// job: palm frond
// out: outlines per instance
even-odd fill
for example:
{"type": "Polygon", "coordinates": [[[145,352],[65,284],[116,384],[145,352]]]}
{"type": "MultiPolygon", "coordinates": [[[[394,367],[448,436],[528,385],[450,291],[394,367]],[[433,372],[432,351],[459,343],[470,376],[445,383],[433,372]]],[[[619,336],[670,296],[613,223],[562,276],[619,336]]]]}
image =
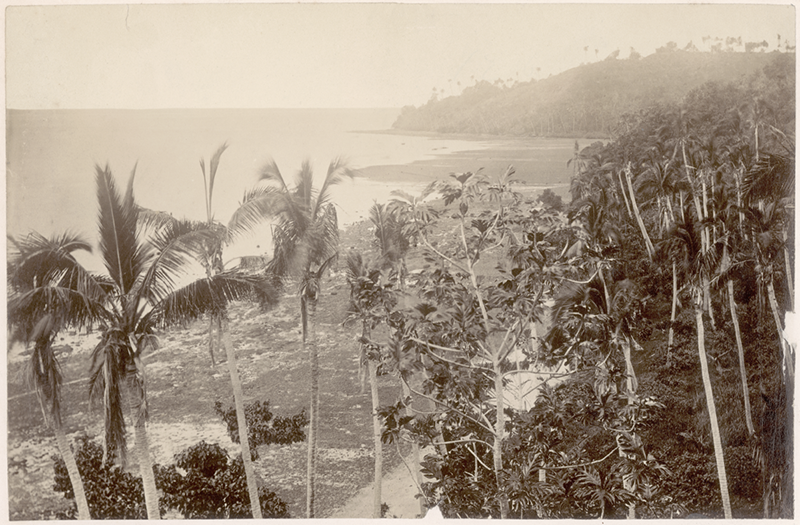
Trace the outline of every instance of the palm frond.
{"type": "Polygon", "coordinates": [[[104,263],[110,275],[123,294],[129,293],[142,270],[146,256],[141,250],[136,237],[138,214],[138,209],[134,203],[132,190],[133,176],[129,180],[128,190],[124,199],[120,197],[112,174],[108,167],[102,168],[96,166],[97,193],[100,210],[99,222],[100,238],[100,248],[104,263]]]}
{"type": "Polygon", "coordinates": [[[227,238],[226,242],[230,242],[245,233],[250,231],[256,226],[265,222],[282,213],[290,212],[291,203],[282,192],[273,187],[258,186],[246,191],[240,204],[233,214],[227,225],[227,238]]]}
{"type": "Polygon", "coordinates": [[[353,283],[357,282],[359,278],[364,277],[367,273],[367,266],[363,260],[360,252],[351,251],[347,254],[346,261],[346,278],[348,282],[353,283]]]}
{"type": "Polygon", "coordinates": [[[74,257],[72,252],[81,251],[91,252],[91,244],[76,235],[66,233],[49,239],[35,232],[32,232],[22,239],[8,238],[14,248],[9,257],[8,273],[9,285],[15,290],[27,290],[41,285],[44,276],[60,270],[82,268],[74,257]]]}
{"type": "Polygon", "coordinates": [[[795,169],[794,154],[786,155],[764,153],[745,175],[742,185],[744,198],[747,203],[753,203],[760,199],[764,199],[776,201],[794,195],[795,183],[795,169]]]}
{"type": "Polygon", "coordinates": [[[35,389],[46,422],[57,428],[61,428],[60,400],[61,402],[60,389],[62,382],[62,375],[52,347],[53,338],[57,332],[57,326],[52,316],[46,315],[39,320],[30,337],[34,342],[34,346],[28,366],[27,375],[28,381],[35,389]]]}
{"type": "MultiPolygon", "coordinates": [[[[207,183],[206,199],[207,218],[210,222],[213,217],[212,205],[214,184],[217,171],[221,156],[228,147],[228,143],[223,143],[212,156],[209,167],[208,184],[207,183]]],[[[205,184],[206,176],[205,169],[203,160],[201,158],[201,167],[203,171],[204,182],[205,184]]]]}
{"type": "Polygon", "coordinates": [[[316,200],[312,217],[316,217],[319,212],[329,203],[331,197],[330,192],[331,187],[342,183],[354,177],[356,172],[350,167],[345,159],[337,157],[330,163],[324,180],[316,200]]]}
{"type": "Polygon", "coordinates": [[[156,231],[164,227],[177,219],[167,212],[154,210],[137,205],[138,212],[138,219],[141,229],[148,231],[156,231]]]}
{"type": "Polygon", "coordinates": [[[289,189],[274,159],[270,159],[262,169],[259,177],[259,181],[267,181],[276,185],[280,191],[288,193],[289,189]]]}
{"type": "Polygon", "coordinates": [[[279,298],[280,288],[279,282],[269,274],[261,276],[249,275],[236,271],[228,271],[206,278],[200,279],[173,292],[161,302],[158,313],[160,324],[164,326],[179,324],[198,318],[206,313],[218,313],[223,311],[231,301],[241,300],[251,298],[256,299],[263,307],[267,308],[277,303],[279,298]]]}
{"type": "Polygon", "coordinates": [[[59,330],[69,325],[80,328],[89,325],[93,322],[104,317],[105,313],[104,304],[105,296],[82,293],[72,288],[60,285],[66,272],[51,274],[41,286],[13,294],[8,301],[8,321],[10,325],[16,328],[15,333],[26,342],[31,340],[34,327],[38,320],[47,315],[51,315],[59,330]]]}
{"type": "Polygon", "coordinates": [[[206,224],[189,221],[174,221],[168,225],[152,235],[149,239],[153,255],[150,260],[146,271],[137,282],[136,289],[141,294],[152,304],[156,304],[173,290],[176,277],[184,272],[190,259],[200,260],[219,243],[224,232],[220,229],[210,228],[206,224]]]}
{"type": "MultiPolygon", "coordinates": [[[[310,159],[307,158],[302,161],[301,167],[295,174],[294,188],[293,193],[295,197],[302,205],[305,208],[313,211],[315,209],[314,200],[313,170],[311,164],[310,159]]],[[[315,215],[312,212],[312,220],[315,215]]]]}

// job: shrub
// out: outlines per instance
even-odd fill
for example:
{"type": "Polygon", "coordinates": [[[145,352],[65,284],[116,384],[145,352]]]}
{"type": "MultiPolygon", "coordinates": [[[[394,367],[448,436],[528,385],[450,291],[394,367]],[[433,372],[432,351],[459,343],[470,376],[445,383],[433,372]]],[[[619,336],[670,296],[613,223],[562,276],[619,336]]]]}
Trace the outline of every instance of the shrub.
{"type": "MultiPolygon", "coordinates": [[[[103,451],[100,445],[92,441],[85,435],[78,439],[78,446],[74,456],[84,484],[84,488],[90,512],[93,519],[145,519],[147,515],[144,500],[143,484],[140,478],[124,471],[109,461],[103,462],[103,451]]],[[[57,492],[62,492],[65,498],[74,499],[74,493],[65,464],[60,455],[53,455],[55,476],[53,489],[57,492]]],[[[76,519],[77,510],[73,502],[72,507],[64,513],[59,515],[59,519],[76,519]]]]}
{"type": "MultiPolygon", "coordinates": [[[[245,474],[241,457],[231,459],[219,445],[200,442],[175,456],[176,464],[165,467],[154,465],[157,488],[162,492],[160,503],[162,517],[170,509],[177,510],[187,519],[210,518],[252,518],[245,474]]],[[[143,519],[147,516],[141,479],[107,462],[102,462],[102,447],[83,436],[76,452],[76,460],[82,477],[91,514],[93,519],[143,519]]],[[[258,488],[263,517],[290,518],[286,503],[264,486],[258,488]]],[[[75,498],[63,460],[58,456],[53,456],[55,464],[55,481],[54,490],[64,493],[66,498],[75,498]]],[[[59,515],[59,519],[74,519],[77,513],[74,502],[70,509],[59,515]]]]}
{"type": "Polygon", "coordinates": [[[550,208],[554,209],[558,211],[563,211],[564,205],[561,196],[556,194],[551,188],[547,188],[538,196],[537,200],[543,204],[546,208],[550,208]]]}
{"type": "MultiPolygon", "coordinates": [[[[274,443],[281,444],[289,444],[306,440],[304,428],[308,425],[308,418],[304,409],[299,413],[290,417],[274,417],[269,406],[269,401],[256,401],[245,406],[245,415],[248,427],[248,438],[253,459],[257,459],[257,446],[274,443]]],[[[216,412],[221,416],[227,427],[229,436],[234,443],[240,443],[238,424],[235,407],[223,408],[221,401],[216,401],[215,406],[216,412]]]]}

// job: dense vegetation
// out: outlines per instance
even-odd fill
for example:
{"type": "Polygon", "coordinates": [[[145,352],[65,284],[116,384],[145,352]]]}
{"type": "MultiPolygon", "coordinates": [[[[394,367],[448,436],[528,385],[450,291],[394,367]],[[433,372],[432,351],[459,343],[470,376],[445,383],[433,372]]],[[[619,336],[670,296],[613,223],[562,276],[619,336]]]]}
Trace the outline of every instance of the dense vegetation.
{"type": "MultiPolygon", "coordinates": [[[[375,250],[346,258],[350,308],[340,316],[354,330],[361,361],[373,387],[376,494],[374,517],[385,511],[380,496],[382,446],[406,442],[432,452],[410,464],[427,507],[438,505],[445,516],[520,518],[682,517],[697,512],[713,517],[793,517],[792,417],[795,352],[783,339],[785,312],[793,310],[795,75],[793,57],[782,55],[757,74],[737,83],[706,83],[680,99],[623,114],[610,141],[575,147],[570,204],[548,191],[533,200],[515,192],[513,167],[493,178],[480,172],[455,173],[416,196],[397,191],[394,201],[371,209],[375,250]],[[380,400],[376,377],[393,375],[402,387],[402,399],[380,400]]],[[[289,188],[274,162],[263,171],[264,184],[251,191],[226,227],[211,220],[211,195],[222,146],[212,158],[206,180],[208,220],[200,225],[145,211],[134,202],[132,177],[124,194],[117,192],[110,170],[97,168],[101,248],[109,275],[87,273],[72,255],[89,244],[68,235],[47,239],[34,234],[16,241],[9,267],[9,320],[17,338],[33,345],[31,374],[45,417],[56,434],[63,463],[57,463],[57,489],[76,499],[76,516],[158,518],[168,507],[187,517],[284,516],[285,506],[247,470],[254,447],[265,442],[289,443],[302,440],[308,423],[307,516],[314,517],[317,419],[326,406],[320,404],[316,309],[327,270],[337,264],[338,228],[328,189],[352,172],[335,160],[317,192],[307,163],[289,188]],[[174,467],[151,465],[146,432],[147,403],[142,353],[156,347],[155,331],[207,315],[213,360],[213,331],[226,350],[236,408],[215,407],[233,437],[242,441],[242,459],[231,460],[219,446],[202,443],[177,456],[174,467]],[[268,309],[280,284],[297,286],[302,322],[300,342],[310,361],[310,413],[274,419],[267,402],[244,406],[225,308],[233,300],[259,301],[268,309]],[[95,325],[102,332],[89,373],[94,397],[104,414],[103,447],[85,439],[74,454],[61,431],[60,375],[52,344],[61,330],[95,325]],[[222,246],[238,232],[269,218],[276,219],[274,257],[262,268],[245,271],[220,266],[222,246]],[[126,460],[122,394],[130,398],[141,479],[111,465],[126,460]],[[207,277],[177,289],[174,276],[191,259],[203,263],[207,277]],[[112,489],[119,502],[97,496],[112,489]]]]}
{"type": "Polygon", "coordinates": [[[622,60],[611,57],[602,61],[583,65],[545,79],[516,83],[510,86],[497,82],[481,81],[464,89],[460,95],[441,98],[437,95],[420,107],[406,106],[394,124],[395,129],[404,130],[458,133],[533,136],[606,137],[615,132],[620,114],[644,109],[654,101],[678,102],[691,90],[711,81],[726,82],[749,76],[760,70],[773,60],[794,60],[794,54],[764,53],[700,53],[664,47],[661,51],[642,58],[635,54],[630,58],[622,60]]]}
{"type": "MultiPolygon", "coordinates": [[[[231,459],[219,445],[201,442],[175,456],[176,464],[164,467],[157,464],[154,468],[157,485],[162,492],[160,515],[164,517],[175,512],[186,518],[201,519],[252,518],[243,465],[241,457],[231,459]]],[[[141,479],[117,468],[111,462],[104,460],[102,447],[85,436],[79,441],[76,453],[77,464],[87,488],[87,497],[92,519],[142,519],[147,517],[141,479]]],[[[279,518],[290,518],[285,503],[263,485],[259,490],[262,514],[266,517],[279,518]]],[[[60,457],[54,455],[55,473],[54,489],[69,499],[75,498],[64,462],[60,457]]],[[[75,519],[77,513],[75,507],[71,507],[61,518],[75,519]]]]}
{"type": "Polygon", "coordinates": [[[442,213],[457,234],[455,243],[434,246],[427,237],[438,217],[425,204],[407,199],[396,208],[428,252],[429,263],[414,277],[413,302],[387,313],[386,354],[421,371],[424,379],[416,394],[435,403],[434,417],[402,417],[399,405],[387,411],[389,439],[405,437],[438,447],[422,464],[434,482],[425,484],[425,494],[450,517],[675,517],[698,511],[711,516],[793,517],[792,410],[795,355],[782,336],[784,312],[793,308],[794,211],[794,62],[788,59],[773,63],[757,76],[741,84],[708,83],[690,92],[680,103],[658,105],[624,116],[616,139],[575,150],[570,203],[566,215],[542,204],[522,203],[509,187],[508,173],[492,185],[479,174],[464,173],[435,186],[453,210],[442,213]],[[501,388],[520,397],[538,388],[534,406],[505,408],[501,388]],[[535,323],[550,299],[552,325],[537,338],[535,323]]]}

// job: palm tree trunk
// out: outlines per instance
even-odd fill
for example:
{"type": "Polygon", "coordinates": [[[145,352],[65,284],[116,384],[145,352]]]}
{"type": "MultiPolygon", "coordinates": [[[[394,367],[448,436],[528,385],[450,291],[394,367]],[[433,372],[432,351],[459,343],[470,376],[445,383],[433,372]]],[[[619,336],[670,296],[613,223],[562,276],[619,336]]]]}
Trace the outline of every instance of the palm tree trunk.
{"type": "Polygon", "coordinates": [[[160,520],[159,497],[155,482],[152,460],[149,449],[149,442],[144,417],[137,418],[134,410],[134,419],[136,422],[134,426],[135,443],[140,471],[143,483],[146,508],[148,520],[160,520]]]}
{"type": "Polygon", "coordinates": [[[668,213],[669,215],[670,223],[675,223],[676,218],[675,217],[673,206],[671,200],[671,196],[669,195],[665,195],[664,198],[667,204],[668,213]]]}
{"type": "MultiPolygon", "coordinates": [[[[421,459],[419,445],[415,440],[412,443],[412,450],[414,466],[414,470],[413,473],[418,487],[422,487],[423,480],[420,468],[420,463],[421,459]]],[[[401,382],[404,398],[409,399],[412,394],[409,386],[401,376],[401,382]]],[[[406,415],[409,417],[415,417],[415,412],[410,401],[406,408],[406,415]]],[[[421,516],[425,514],[426,510],[424,498],[418,498],[421,516]]]]}
{"type": "Polygon", "coordinates": [[[227,317],[220,317],[220,327],[226,354],[234,397],[243,463],[247,484],[251,510],[253,519],[262,519],[260,503],[256,478],[253,466],[249,441],[249,432],[245,414],[243,389],[238,371],[237,361],[232,343],[227,317]]]}
{"type": "Polygon", "coordinates": [[[652,261],[653,255],[655,251],[645,227],[638,209],[638,205],[635,199],[635,194],[632,185],[630,169],[626,168],[625,173],[630,193],[631,205],[640,229],[644,239],[649,259],[652,261]]]}
{"type": "Polygon", "coordinates": [[[210,316],[208,333],[209,341],[208,345],[210,357],[212,363],[212,367],[216,366],[214,355],[214,333],[215,317],[212,313],[210,316]]]}
{"type": "Polygon", "coordinates": [[[751,436],[755,433],[752,419],[748,385],[744,357],[743,347],[740,330],[734,297],[734,288],[732,279],[728,279],[727,284],[730,310],[736,338],[743,392],[745,411],[745,416],[748,432],[751,436]]]}
{"type": "Polygon", "coordinates": [[[783,336],[783,328],[778,309],[773,282],[770,280],[767,285],[769,300],[778,333],[779,342],[781,351],[783,376],[784,383],[789,378],[794,378],[794,373],[793,366],[791,360],[787,351],[785,342],[783,336]]]}
{"type": "Polygon", "coordinates": [[[319,371],[318,355],[316,343],[315,326],[315,315],[316,303],[311,300],[301,299],[301,307],[305,321],[303,337],[303,345],[308,353],[310,368],[310,405],[307,462],[307,500],[306,519],[315,519],[315,504],[316,494],[315,490],[316,480],[317,446],[317,439],[319,420],[319,387],[318,383],[319,371]]]}
{"type": "Polygon", "coordinates": [[[496,416],[493,457],[493,465],[498,491],[499,502],[501,517],[504,520],[508,518],[509,506],[508,500],[502,489],[503,485],[502,474],[503,465],[502,452],[502,444],[504,437],[505,422],[503,382],[502,383],[503,373],[500,362],[495,356],[493,365],[495,380],[496,416]]]}
{"type": "Polygon", "coordinates": [[[671,363],[671,351],[674,340],[674,327],[676,316],[678,293],[677,271],[676,267],[676,263],[673,259],[672,263],[673,285],[672,303],[670,323],[668,338],[667,359],[666,366],[669,367],[671,363]]]}
{"type": "Polygon", "coordinates": [[[713,303],[711,299],[710,288],[710,283],[708,277],[703,277],[704,309],[708,312],[710,320],[712,326],[712,330],[716,331],[716,324],[713,309],[713,303]]]}
{"type": "Polygon", "coordinates": [[[91,516],[83,484],[74,455],[62,428],[54,426],[54,431],[58,448],[61,455],[65,463],[72,486],[78,511],[78,520],[91,520],[91,516]]]}
{"type": "Polygon", "coordinates": [[[373,436],[375,455],[374,471],[373,514],[373,518],[377,519],[381,519],[382,489],[382,426],[378,411],[380,405],[377,374],[377,365],[372,359],[368,359],[368,367],[371,390],[372,406],[373,428],[373,436]]]}
{"type": "Polygon", "coordinates": [[[788,234],[785,227],[782,230],[782,234],[784,245],[784,256],[786,280],[788,292],[789,304],[789,310],[794,311],[794,296],[793,287],[792,268],[789,250],[786,242],[788,238],[788,234]]]}
{"type": "Polygon", "coordinates": [[[633,214],[631,208],[625,189],[625,185],[622,178],[622,173],[618,171],[618,177],[619,177],[621,193],[622,193],[628,214],[629,218],[633,218],[633,214]]]}
{"type": "Polygon", "coordinates": [[[135,375],[129,377],[129,384],[132,391],[129,400],[132,418],[134,425],[135,446],[140,472],[142,479],[147,515],[149,520],[160,520],[160,510],[159,497],[156,485],[146,426],[147,410],[146,406],[145,373],[144,364],[139,356],[133,356],[134,364],[136,368],[135,375]]]}
{"type": "Polygon", "coordinates": [[[732,520],[732,514],[723,452],[719,427],[705,349],[702,301],[702,297],[696,298],[695,313],[697,331],[698,349],[701,367],[701,371],[709,415],[719,481],[724,514],[725,519],[732,520]]]}

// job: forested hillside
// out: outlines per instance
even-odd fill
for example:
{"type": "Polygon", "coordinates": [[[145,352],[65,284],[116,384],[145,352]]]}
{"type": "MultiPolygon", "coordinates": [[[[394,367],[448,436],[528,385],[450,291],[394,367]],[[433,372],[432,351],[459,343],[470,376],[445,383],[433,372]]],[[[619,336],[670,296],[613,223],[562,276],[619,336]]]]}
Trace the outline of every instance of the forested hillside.
{"type": "Polygon", "coordinates": [[[669,103],[678,101],[690,91],[708,82],[730,82],[750,77],[775,60],[794,60],[794,53],[692,52],[662,48],[648,57],[620,60],[610,57],[603,61],[583,65],[543,80],[517,83],[509,87],[500,82],[481,81],[465,89],[460,95],[443,98],[434,95],[429,102],[419,107],[405,106],[393,127],[400,130],[528,136],[612,137],[621,114],[635,111],[656,102],[669,103]]]}

